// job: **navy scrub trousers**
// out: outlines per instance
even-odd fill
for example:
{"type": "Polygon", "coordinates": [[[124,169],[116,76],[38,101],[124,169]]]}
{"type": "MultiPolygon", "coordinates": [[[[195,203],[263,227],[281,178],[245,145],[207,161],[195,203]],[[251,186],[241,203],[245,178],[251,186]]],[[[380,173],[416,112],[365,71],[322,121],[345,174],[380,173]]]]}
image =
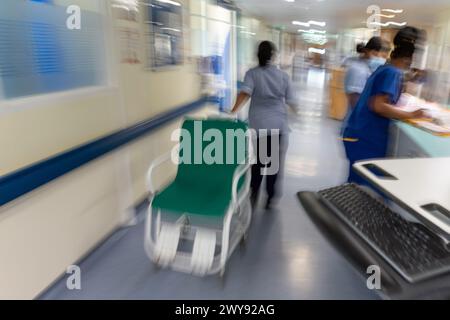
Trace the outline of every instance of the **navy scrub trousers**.
{"type": "Polygon", "coordinates": [[[378,159],[386,157],[387,150],[386,145],[381,144],[379,145],[373,143],[358,139],[352,140],[344,139],[344,146],[346,155],[349,162],[349,173],[348,182],[351,183],[363,184],[367,184],[366,180],[362,178],[354,171],[352,167],[355,162],[363,160],[378,159]]]}

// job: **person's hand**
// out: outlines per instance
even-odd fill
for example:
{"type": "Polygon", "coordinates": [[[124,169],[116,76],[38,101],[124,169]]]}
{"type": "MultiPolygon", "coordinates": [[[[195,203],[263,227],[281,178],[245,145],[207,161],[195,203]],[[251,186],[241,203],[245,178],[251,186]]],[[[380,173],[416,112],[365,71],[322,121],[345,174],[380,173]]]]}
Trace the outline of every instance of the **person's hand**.
{"type": "Polygon", "coordinates": [[[429,118],[429,116],[424,109],[418,109],[418,110],[411,112],[410,113],[410,118],[413,119],[425,118],[429,118]]]}
{"type": "Polygon", "coordinates": [[[237,117],[237,113],[232,111],[233,110],[222,110],[224,111],[220,112],[219,116],[223,118],[232,119],[238,118],[237,117]]]}

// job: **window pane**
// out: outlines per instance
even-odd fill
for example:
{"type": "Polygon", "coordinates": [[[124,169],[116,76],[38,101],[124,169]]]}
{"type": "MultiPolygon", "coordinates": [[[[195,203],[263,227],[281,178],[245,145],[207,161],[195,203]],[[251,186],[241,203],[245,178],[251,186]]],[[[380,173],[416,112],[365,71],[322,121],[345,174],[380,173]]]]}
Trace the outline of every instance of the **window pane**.
{"type": "Polygon", "coordinates": [[[102,28],[102,18],[98,13],[85,10],[81,10],[81,29],[69,30],[66,26],[66,21],[70,15],[66,13],[66,7],[58,6],[43,2],[29,1],[3,0],[0,3],[0,85],[4,88],[0,91],[6,99],[104,84],[105,80],[104,50],[102,28]]]}

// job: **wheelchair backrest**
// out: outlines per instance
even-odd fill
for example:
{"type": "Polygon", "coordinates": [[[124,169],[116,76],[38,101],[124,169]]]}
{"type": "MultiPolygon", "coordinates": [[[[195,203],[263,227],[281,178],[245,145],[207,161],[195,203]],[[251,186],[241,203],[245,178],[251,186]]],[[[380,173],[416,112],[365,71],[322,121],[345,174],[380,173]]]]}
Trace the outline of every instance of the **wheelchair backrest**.
{"type": "Polygon", "coordinates": [[[180,137],[179,165],[176,179],[180,182],[189,184],[196,183],[201,183],[213,186],[231,186],[233,175],[236,168],[240,165],[248,162],[248,128],[247,124],[241,121],[225,119],[186,119],[182,125],[180,137]]]}

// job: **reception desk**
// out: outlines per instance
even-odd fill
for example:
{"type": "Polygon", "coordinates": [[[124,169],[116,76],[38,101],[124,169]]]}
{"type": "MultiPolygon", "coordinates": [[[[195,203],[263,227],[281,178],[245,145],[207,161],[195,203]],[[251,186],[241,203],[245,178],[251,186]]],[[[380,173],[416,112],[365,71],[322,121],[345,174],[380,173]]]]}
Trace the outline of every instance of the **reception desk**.
{"type": "Polygon", "coordinates": [[[328,114],[330,118],[337,120],[343,120],[347,112],[348,104],[347,99],[345,94],[344,85],[345,69],[340,68],[336,68],[331,70],[331,77],[329,83],[329,91],[330,103],[329,110],[328,114]]]}
{"type": "Polygon", "coordinates": [[[391,144],[389,150],[389,156],[396,158],[405,158],[428,157],[434,158],[439,157],[450,157],[450,137],[444,137],[438,136],[406,123],[397,121],[393,123],[391,128],[390,137],[391,144]]]}

